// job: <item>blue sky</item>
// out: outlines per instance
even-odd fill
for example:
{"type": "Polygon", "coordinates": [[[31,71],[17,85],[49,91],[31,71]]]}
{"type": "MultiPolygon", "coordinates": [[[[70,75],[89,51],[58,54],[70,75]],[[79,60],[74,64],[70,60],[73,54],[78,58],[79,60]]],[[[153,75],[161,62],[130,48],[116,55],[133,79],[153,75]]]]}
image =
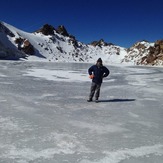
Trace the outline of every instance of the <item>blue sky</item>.
{"type": "Polygon", "coordinates": [[[75,36],[77,40],[85,43],[89,43],[95,40],[98,40],[102,38],[107,42],[110,42],[123,47],[129,47],[138,41],[145,40],[152,42],[163,38],[163,0],[138,0],[134,1],[130,0],[44,0],[46,1],[30,0],[25,1],[19,0],[0,0],[0,20],[12,25],[18,28],[28,32],[32,32],[38,29],[47,23],[54,26],[56,28],[60,25],[64,25],[69,33],[75,36]]]}

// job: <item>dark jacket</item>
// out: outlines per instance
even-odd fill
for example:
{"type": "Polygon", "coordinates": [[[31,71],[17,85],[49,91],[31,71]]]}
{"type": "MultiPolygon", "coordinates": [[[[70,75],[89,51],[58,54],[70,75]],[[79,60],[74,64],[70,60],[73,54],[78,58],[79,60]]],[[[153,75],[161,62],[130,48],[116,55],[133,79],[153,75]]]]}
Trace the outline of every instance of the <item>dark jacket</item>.
{"type": "Polygon", "coordinates": [[[98,67],[97,65],[92,65],[94,66],[91,66],[88,70],[89,75],[92,75],[93,73],[94,76],[92,80],[92,82],[96,83],[97,84],[101,84],[103,80],[103,78],[108,76],[110,72],[106,67],[102,65],[103,66],[98,67]]]}

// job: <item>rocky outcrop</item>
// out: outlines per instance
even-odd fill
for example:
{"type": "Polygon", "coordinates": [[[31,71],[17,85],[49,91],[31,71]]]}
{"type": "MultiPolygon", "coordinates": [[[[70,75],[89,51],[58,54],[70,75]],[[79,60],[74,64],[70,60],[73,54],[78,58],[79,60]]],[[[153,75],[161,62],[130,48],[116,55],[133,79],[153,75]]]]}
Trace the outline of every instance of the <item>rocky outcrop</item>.
{"type": "Polygon", "coordinates": [[[66,29],[63,25],[62,25],[58,26],[58,28],[56,30],[56,32],[64,36],[67,36],[68,38],[69,35],[66,29]]]}
{"type": "Polygon", "coordinates": [[[69,43],[73,45],[75,47],[73,48],[78,48],[79,46],[78,42],[75,37],[76,36],[70,35],[69,38],[69,43]]]}
{"type": "Polygon", "coordinates": [[[34,55],[34,48],[32,44],[26,39],[27,40],[24,40],[23,44],[22,49],[25,53],[30,55],[34,55]]]}
{"type": "Polygon", "coordinates": [[[155,45],[148,48],[149,52],[148,55],[144,56],[142,59],[141,65],[142,64],[147,64],[154,65],[158,65],[162,64],[163,66],[163,40],[158,40],[153,44],[155,45]]]}
{"type": "MultiPolygon", "coordinates": [[[[36,31],[37,33],[40,32],[45,35],[55,35],[54,31],[55,31],[59,34],[65,37],[69,37],[69,43],[72,44],[76,49],[79,45],[78,44],[78,42],[75,37],[75,36],[69,34],[66,29],[63,25],[58,26],[58,27],[56,30],[53,26],[46,24],[42,27],[42,28],[36,31]]],[[[60,37],[59,39],[61,39],[60,37]]]]}
{"type": "Polygon", "coordinates": [[[133,46],[127,49],[127,54],[122,61],[123,62],[132,62],[136,65],[145,64],[142,61],[143,57],[147,56],[149,53],[149,48],[154,45],[145,40],[143,40],[143,41],[135,43],[133,46]]]}
{"type": "Polygon", "coordinates": [[[138,42],[131,47],[132,48],[127,49],[127,54],[123,60],[123,62],[134,62],[135,65],[163,65],[163,40],[159,40],[154,43],[148,43],[150,42],[143,40],[145,41],[138,42]]]}
{"type": "Polygon", "coordinates": [[[35,53],[34,48],[30,42],[29,41],[29,40],[22,38],[17,38],[15,41],[16,45],[17,43],[18,49],[18,50],[22,51],[27,54],[30,55],[34,55],[35,53]]]}
{"type": "Polygon", "coordinates": [[[45,35],[53,35],[54,33],[55,28],[52,26],[48,24],[44,24],[46,25],[43,25],[43,27],[35,32],[39,33],[40,32],[45,35]]]}
{"type": "Polygon", "coordinates": [[[111,43],[107,43],[102,39],[98,40],[100,41],[94,41],[89,44],[95,47],[98,46],[100,47],[105,46],[114,45],[111,43]]]}

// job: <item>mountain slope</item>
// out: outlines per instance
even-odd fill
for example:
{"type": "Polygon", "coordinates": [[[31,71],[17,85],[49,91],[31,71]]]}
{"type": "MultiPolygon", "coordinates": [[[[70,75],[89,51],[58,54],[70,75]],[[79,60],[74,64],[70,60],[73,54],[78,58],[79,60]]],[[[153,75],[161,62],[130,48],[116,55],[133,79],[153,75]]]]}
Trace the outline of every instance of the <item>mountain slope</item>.
{"type": "MultiPolygon", "coordinates": [[[[126,54],[126,49],[118,46],[112,45],[103,45],[99,46],[87,45],[82,43],[78,41],[73,37],[68,35],[66,36],[59,33],[58,33],[55,29],[53,34],[47,35],[43,34],[40,30],[35,32],[36,33],[28,33],[18,29],[8,24],[3,22],[1,25],[8,29],[13,35],[12,37],[9,35],[5,33],[7,35],[8,39],[12,44],[11,49],[13,46],[18,49],[18,40],[22,39],[23,41],[28,40],[30,44],[34,47],[34,51],[33,55],[28,55],[28,59],[36,60],[40,60],[42,58],[51,61],[74,62],[72,61],[79,62],[94,62],[98,57],[102,57],[106,62],[120,63],[122,59],[127,53],[126,54]]],[[[21,42],[21,46],[23,49],[24,45],[24,42],[21,42]]],[[[3,42],[2,38],[0,41],[3,42]]]]}
{"type": "Polygon", "coordinates": [[[154,43],[150,43],[146,41],[139,42],[135,44],[130,48],[128,49],[108,43],[107,43],[102,39],[98,41],[94,41],[90,44],[85,44],[80,42],[75,39],[75,37],[69,34],[64,26],[59,26],[56,30],[53,26],[46,24],[40,29],[32,33],[28,33],[14,27],[13,26],[3,22],[0,22],[0,58],[19,58],[23,57],[29,60],[39,60],[63,62],[95,62],[100,56],[105,63],[124,63],[138,65],[142,64],[145,65],[163,65],[163,41],[158,41],[154,43]]]}
{"type": "Polygon", "coordinates": [[[10,58],[15,58],[13,59],[18,58],[26,56],[18,50],[17,47],[13,44],[11,40],[13,40],[11,39],[15,37],[15,36],[7,27],[0,23],[0,57],[1,59],[10,58]]]}
{"type": "Polygon", "coordinates": [[[133,64],[138,65],[163,65],[163,40],[159,40],[154,43],[150,43],[147,41],[143,41],[135,43],[132,47],[127,50],[127,52],[128,54],[124,57],[123,62],[133,62],[133,64]]]}

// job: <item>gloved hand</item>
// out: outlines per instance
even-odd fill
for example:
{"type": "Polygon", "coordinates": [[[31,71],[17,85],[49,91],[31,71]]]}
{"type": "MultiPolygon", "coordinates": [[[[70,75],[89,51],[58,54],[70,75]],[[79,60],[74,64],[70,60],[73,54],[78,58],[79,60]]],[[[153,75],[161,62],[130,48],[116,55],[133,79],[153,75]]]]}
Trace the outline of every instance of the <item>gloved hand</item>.
{"type": "Polygon", "coordinates": [[[90,80],[91,79],[95,78],[94,77],[93,73],[92,75],[89,75],[90,80]]]}

